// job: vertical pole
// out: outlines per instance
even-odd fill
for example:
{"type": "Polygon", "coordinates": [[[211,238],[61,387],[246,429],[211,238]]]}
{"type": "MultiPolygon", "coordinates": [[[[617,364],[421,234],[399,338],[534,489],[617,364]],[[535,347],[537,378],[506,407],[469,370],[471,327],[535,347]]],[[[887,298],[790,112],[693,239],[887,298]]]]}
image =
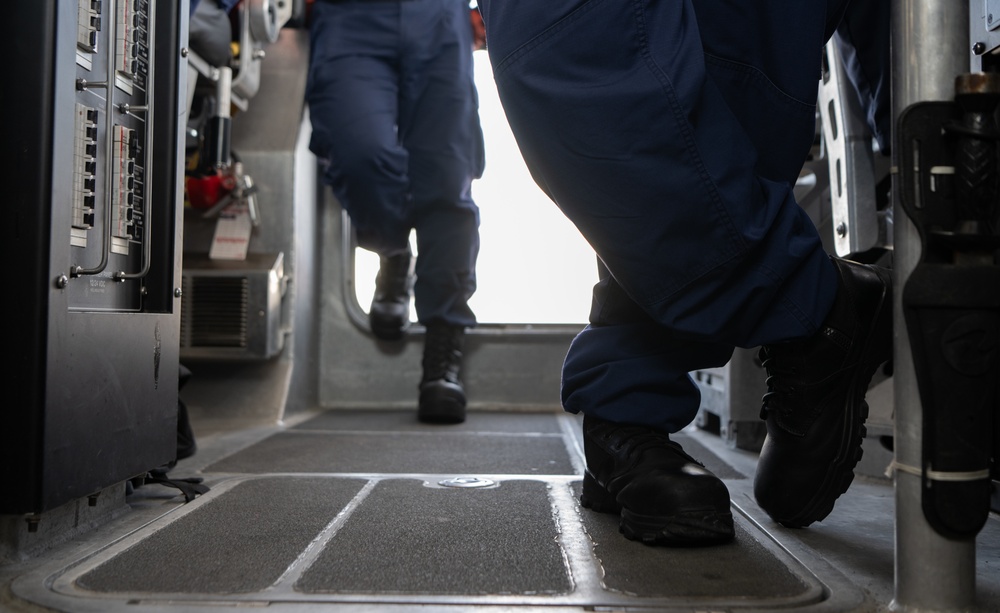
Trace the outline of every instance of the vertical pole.
{"type": "MultiPolygon", "coordinates": [[[[975,601],[975,542],[948,540],[934,531],[924,517],[921,506],[921,477],[897,470],[895,476],[895,594],[891,609],[898,611],[959,611],[971,608],[975,601]]],[[[953,100],[955,77],[970,70],[969,33],[969,4],[964,0],[893,0],[892,10],[893,80],[893,116],[895,121],[903,109],[916,102],[953,100]]],[[[894,176],[894,297],[895,343],[894,376],[895,416],[895,456],[898,463],[914,467],[922,467],[922,412],[901,305],[902,287],[918,263],[921,251],[920,240],[916,228],[898,205],[898,171],[894,176]]],[[[899,150],[893,147],[893,165],[898,167],[899,150]]]]}

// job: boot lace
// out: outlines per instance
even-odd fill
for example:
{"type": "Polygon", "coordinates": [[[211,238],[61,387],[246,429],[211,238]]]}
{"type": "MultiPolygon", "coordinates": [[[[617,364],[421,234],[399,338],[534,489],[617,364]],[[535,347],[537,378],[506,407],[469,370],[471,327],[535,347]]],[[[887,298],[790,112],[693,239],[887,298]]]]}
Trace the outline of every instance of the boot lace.
{"type": "Polygon", "coordinates": [[[798,403],[800,392],[797,386],[793,382],[798,372],[793,360],[779,361],[766,347],[761,347],[758,353],[758,357],[767,374],[765,381],[768,390],[762,397],[760,419],[766,419],[769,412],[776,412],[786,417],[798,403]]]}
{"type": "Polygon", "coordinates": [[[443,379],[453,382],[457,382],[462,357],[461,348],[462,329],[441,324],[431,324],[427,330],[422,365],[424,373],[423,381],[443,379]]]}

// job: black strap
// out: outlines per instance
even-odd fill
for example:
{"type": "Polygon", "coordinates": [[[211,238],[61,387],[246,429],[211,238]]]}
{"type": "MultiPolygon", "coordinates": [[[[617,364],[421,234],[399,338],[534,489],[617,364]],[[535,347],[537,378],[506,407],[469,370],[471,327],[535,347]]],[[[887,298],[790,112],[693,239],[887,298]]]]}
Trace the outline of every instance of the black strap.
{"type": "Polygon", "coordinates": [[[145,480],[146,483],[155,483],[178,489],[182,492],[185,498],[185,502],[190,502],[199,495],[206,493],[211,489],[203,483],[203,479],[198,477],[182,478],[177,479],[167,478],[163,473],[147,473],[145,480]]]}

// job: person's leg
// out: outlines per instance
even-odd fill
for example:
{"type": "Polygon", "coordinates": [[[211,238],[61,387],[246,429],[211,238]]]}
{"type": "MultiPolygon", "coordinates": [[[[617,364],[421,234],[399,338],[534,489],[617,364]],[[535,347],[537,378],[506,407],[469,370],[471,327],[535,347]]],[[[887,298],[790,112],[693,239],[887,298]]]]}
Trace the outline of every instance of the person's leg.
{"type": "Polygon", "coordinates": [[[410,157],[411,197],[409,223],[416,229],[417,247],[415,302],[418,320],[427,327],[418,417],[426,422],[456,422],[464,420],[466,398],[459,378],[464,328],[476,326],[476,317],[467,302],[476,289],[476,263],[479,247],[479,211],[471,196],[471,182],[483,172],[483,147],[473,73],[472,41],[467,4],[458,0],[411,0],[401,3],[406,35],[401,59],[400,138],[410,157]]]}
{"type": "MultiPolygon", "coordinates": [[[[607,0],[514,3],[482,2],[491,57],[502,103],[534,179],[573,221],[596,250],[608,273],[597,289],[592,323],[574,342],[564,363],[562,395],[567,410],[584,412],[584,443],[588,469],[582,503],[599,511],[619,512],[625,536],[655,543],[712,544],[733,538],[728,492],[722,482],[694,462],[668,436],[693,420],[700,398],[688,371],[726,363],[736,345],[751,346],[769,339],[806,337],[818,327],[833,299],[833,270],[812,225],[792,197],[791,186],[813,137],[815,92],[794,81],[783,91],[759,68],[707,54],[692,3],[611,2],[607,0]],[[771,138],[792,153],[762,159],[758,146],[783,150],[754,129],[754,117],[732,111],[726,94],[735,90],[752,99],[754,109],[783,117],[789,124],[771,138]]],[[[743,49],[733,50],[741,59],[766,65],[769,57],[743,49]]],[[[822,39],[820,18],[797,24],[822,39]]],[[[733,18],[753,33],[756,23],[733,18]]]]}
{"type": "Polygon", "coordinates": [[[567,356],[563,394],[572,409],[666,430],[681,428],[694,416],[696,397],[685,373],[703,366],[698,350],[672,351],[667,348],[683,341],[714,350],[808,336],[816,330],[833,300],[837,281],[813,225],[792,197],[791,187],[814,135],[817,64],[800,58],[817,57],[825,34],[825,9],[803,10],[798,2],[786,18],[797,20],[781,54],[769,56],[771,33],[781,29],[754,13],[754,7],[703,4],[556,0],[544,4],[483,2],[491,56],[502,101],[533,176],[582,231],[610,271],[621,305],[633,301],[632,314],[609,314],[581,335],[567,356]],[[619,375],[595,379],[593,369],[612,369],[617,362],[619,375]],[[799,63],[789,68],[780,61],[789,54],[799,63]]]}
{"type": "MultiPolygon", "coordinates": [[[[792,197],[791,188],[813,137],[819,53],[844,8],[845,2],[815,3],[666,3],[565,0],[541,4],[481,1],[500,96],[533,176],[588,238],[625,294],[658,325],[671,331],[671,338],[742,347],[821,337],[853,357],[827,353],[806,368],[805,383],[834,374],[832,418],[799,434],[810,440],[832,436],[823,428],[857,415],[859,383],[872,360],[873,328],[854,324],[856,320],[882,320],[887,278],[864,267],[830,263],[813,226],[792,197]],[[836,297],[848,303],[833,311],[848,318],[824,325],[836,297]]],[[[599,414],[608,399],[616,399],[615,421],[622,424],[643,423],[660,429],[676,427],[691,415],[690,402],[671,404],[683,394],[631,370],[628,376],[580,377],[582,394],[562,390],[585,413],[599,414]]],[[[605,336],[622,332],[619,342],[603,341],[591,364],[640,336],[625,325],[602,331],[605,336]]],[[[588,353],[575,343],[564,374],[573,385],[588,353]]],[[[796,412],[815,416],[815,411],[798,399],[796,412]]],[[[809,459],[814,474],[825,471],[815,456],[809,459]]],[[[853,435],[832,434],[844,445],[853,435]]],[[[643,471],[632,471],[627,477],[638,482],[643,471]]],[[[656,368],[638,370],[652,377],[656,368]]]]}
{"type": "Polygon", "coordinates": [[[812,223],[794,199],[791,188],[814,137],[819,49],[824,45],[825,7],[799,2],[782,2],[784,24],[764,20],[778,11],[761,6],[743,8],[742,3],[719,3],[556,0],[544,3],[483,2],[489,46],[502,103],[534,178],[584,234],[627,294],[658,323],[681,337],[740,346],[808,336],[817,329],[833,301],[837,279],[812,223]],[[738,43],[722,44],[712,32],[703,41],[701,19],[739,29],[738,43]],[[772,40],[781,40],[781,53],[769,53],[772,40]],[[785,57],[796,57],[794,65],[784,65],[785,57]]]}
{"type": "Polygon", "coordinates": [[[702,545],[729,541],[733,536],[733,521],[727,487],[669,437],[680,430],[692,421],[700,406],[700,392],[688,373],[689,369],[723,366],[732,354],[732,346],[679,339],[653,321],[625,293],[599,260],[599,281],[595,287],[589,326],[574,339],[563,366],[562,401],[566,411],[584,414],[583,435],[586,466],[580,504],[595,511],[619,514],[621,531],[630,539],[669,545],[702,545]]]}
{"type": "Polygon", "coordinates": [[[350,216],[361,247],[380,253],[400,251],[408,245],[409,229],[406,222],[406,203],[409,186],[407,171],[409,159],[397,136],[399,75],[396,68],[398,39],[396,3],[376,3],[369,6],[352,3],[330,3],[319,1],[313,8],[311,27],[311,56],[306,95],[312,126],[310,148],[325,166],[323,177],[350,216]]]}
{"type": "Polygon", "coordinates": [[[587,414],[606,421],[641,425],[669,433],[676,433],[692,422],[700,406],[700,392],[688,373],[694,370],[725,366],[733,352],[733,346],[678,338],[654,321],[631,300],[599,260],[598,265],[599,281],[595,286],[589,325],[574,340],[564,362],[561,395],[563,407],[569,412],[587,414]]]}
{"type": "Polygon", "coordinates": [[[482,141],[473,71],[472,43],[467,6],[456,0],[409,0],[402,3],[407,33],[401,67],[400,139],[408,152],[411,183],[410,223],[416,229],[418,250],[415,301],[418,319],[423,323],[439,320],[454,326],[473,327],[477,321],[467,302],[476,289],[475,267],[479,248],[479,211],[471,195],[471,184],[483,171],[482,141]]]}
{"type": "Polygon", "coordinates": [[[306,94],[313,131],[310,147],[325,166],[323,177],[349,215],[360,247],[379,253],[381,264],[369,316],[372,331],[379,338],[392,341],[401,338],[409,322],[412,277],[407,214],[409,183],[407,172],[409,157],[397,135],[399,76],[398,69],[399,3],[351,3],[333,4],[320,1],[314,6],[311,27],[311,62],[306,94]]]}
{"type": "MultiPolygon", "coordinates": [[[[891,275],[888,271],[836,259],[838,274],[838,296],[820,331],[810,339],[791,343],[775,343],[762,347],[760,355],[769,377],[762,410],[768,433],[758,464],[754,487],[757,502],[776,520],[789,527],[804,527],[829,515],[839,495],[847,490],[853,479],[853,469],[862,456],[861,442],[866,432],[864,424],[869,409],[864,396],[878,365],[892,357],[891,275]]],[[[890,0],[839,0],[838,13],[828,24],[827,32],[836,27],[836,39],[874,137],[883,155],[890,154],[891,124],[890,0]]]]}

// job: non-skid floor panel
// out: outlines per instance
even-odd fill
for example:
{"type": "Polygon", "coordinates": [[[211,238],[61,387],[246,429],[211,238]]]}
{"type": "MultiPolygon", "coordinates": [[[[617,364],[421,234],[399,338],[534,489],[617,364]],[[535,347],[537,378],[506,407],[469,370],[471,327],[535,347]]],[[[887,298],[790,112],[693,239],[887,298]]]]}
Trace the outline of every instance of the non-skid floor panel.
{"type": "Polygon", "coordinates": [[[562,437],[553,435],[526,435],[438,433],[388,433],[384,434],[287,431],[272,436],[208,467],[203,472],[244,473],[370,473],[523,474],[575,474],[562,437]]]}
{"type": "Polygon", "coordinates": [[[242,482],[169,524],[77,579],[78,587],[99,592],[180,593],[209,593],[216,594],[256,592],[271,586],[300,554],[364,486],[365,481],[349,479],[308,478],[260,478],[242,482]]]}
{"type": "Polygon", "coordinates": [[[293,429],[300,430],[379,431],[398,431],[435,433],[472,432],[536,433],[559,434],[561,430],[557,419],[561,412],[532,413],[491,413],[470,411],[466,421],[460,424],[438,425],[430,425],[419,422],[416,417],[416,410],[335,410],[331,409],[297,425],[293,429]]]}
{"type": "MultiPolygon", "coordinates": [[[[619,519],[616,515],[599,513],[580,508],[585,528],[595,545],[595,553],[604,568],[604,584],[607,589],[640,597],[711,599],[744,598],[763,600],[788,600],[818,592],[818,584],[808,585],[756,539],[737,520],[735,540],[728,544],[703,548],[652,547],[623,537],[618,530],[619,519]]],[[[574,484],[578,494],[580,484],[574,484]]]]}
{"type": "Polygon", "coordinates": [[[571,591],[571,584],[559,544],[546,483],[530,481],[503,481],[495,488],[430,488],[415,480],[390,480],[379,483],[338,532],[295,587],[306,593],[419,594],[461,595],[492,594],[557,594],[571,591]]]}

